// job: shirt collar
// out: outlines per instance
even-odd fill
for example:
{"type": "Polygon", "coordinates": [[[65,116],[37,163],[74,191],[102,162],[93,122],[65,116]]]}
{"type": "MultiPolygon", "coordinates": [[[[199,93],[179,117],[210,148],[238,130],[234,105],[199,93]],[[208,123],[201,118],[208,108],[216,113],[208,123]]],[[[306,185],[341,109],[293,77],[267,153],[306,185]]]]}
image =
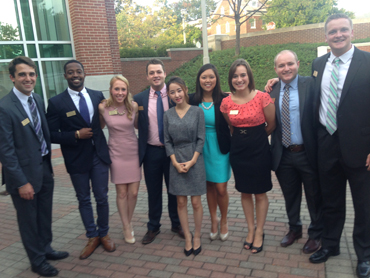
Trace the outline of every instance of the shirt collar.
{"type": "MultiPolygon", "coordinates": [[[[352,45],[350,50],[345,53],[342,55],[338,57],[343,64],[347,63],[350,59],[352,59],[354,52],[354,46],[352,45]]],[[[328,61],[331,63],[333,63],[334,59],[337,58],[331,51],[328,61]]]]}
{"type": "MultiPolygon", "coordinates": [[[[293,90],[294,88],[294,90],[298,89],[298,73],[297,76],[291,81],[293,82],[288,83],[293,90]]],[[[279,90],[283,91],[286,84],[286,82],[285,84],[282,80],[281,82],[281,89],[279,90]]]]}
{"type": "Polygon", "coordinates": [[[31,96],[28,96],[19,91],[16,87],[13,87],[13,91],[14,93],[22,103],[27,103],[29,97],[32,96],[33,98],[33,90],[30,95],[31,96]]]}
{"type": "MultiPolygon", "coordinates": [[[[72,95],[77,95],[78,97],[79,92],[77,91],[75,91],[71,89],[68,87],[67,89],[69,94],[72,95]]],[[[82,88],[81,93],[87,93],[86,89],[84,86],[83,89],[82,88]]]]}
{"type": "MultiPolygon", "coordinates": [[[[167,93],[166,84],[164,84],[164,87],[160,90],[162,98],[167,96],[167,93]]],[[[150,91],[149,93],[150,97],[154,97],[155,93],[155,90],[151,87],[150,86],[150,91]]]]}

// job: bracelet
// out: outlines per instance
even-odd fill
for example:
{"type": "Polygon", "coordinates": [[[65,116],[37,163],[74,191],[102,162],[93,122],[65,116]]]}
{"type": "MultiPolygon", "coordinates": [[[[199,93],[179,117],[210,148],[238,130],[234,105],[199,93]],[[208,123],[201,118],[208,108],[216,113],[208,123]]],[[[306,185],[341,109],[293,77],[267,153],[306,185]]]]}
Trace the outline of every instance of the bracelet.
{"type": "Polygon", "coordinates": [[[78,139],[80,139],[80,135],[79,130],[76,130],[77,138],[78,139]]]}

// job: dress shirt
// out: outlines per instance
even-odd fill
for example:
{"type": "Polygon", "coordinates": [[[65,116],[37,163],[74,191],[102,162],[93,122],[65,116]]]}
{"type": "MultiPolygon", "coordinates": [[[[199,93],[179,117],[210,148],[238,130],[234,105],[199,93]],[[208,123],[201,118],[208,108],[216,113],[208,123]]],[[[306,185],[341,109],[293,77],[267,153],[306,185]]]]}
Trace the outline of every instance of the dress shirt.
{"type": "MultiPolygon", "coordinates": [[[[84,87],[81,91],[86,101],[89,112],[90,118],[90,122],[92,122],[92,120],[94,113],[94,109],[90,96],[87,92],[86,88],[84,87]]],[[[68,92],[72,99],[78,111],[80,112],[79,103],[80,99],[79,92],[73,90],[68,87],[68,92]]]]}
{"type": "MultiPolygon", "coordinates": [[[[298,74],[293,81],[289,83],[290,87],[289,92],[290,92],[289,97],[289,106],[290,118],[291,144],[294,145],[296,144],[299,145],[303,144],[303,139],[301,130],[300,117],[299,101],[298,84],[298,74]]],[[[281,86],[280,90],[279,101],[280,112],[281,114],[283,96],[285,91],[284,87],[287,84],[281,81],[281,86]]]]}
{"type": "MultiPolygon", "coordinates": [[[[14,93],[21,103],[28,117],[33,126],[33,120],[30,109],[29,110],[28,98],[30,97],[24,94],[14,87],[13,86],[13,91],[14,93]]],[[[38,109],[38,107],[35,100],[33,96],[34,92],[31,92],[31,95],[35,103],[36,107],[36,109],[39,121],[41,124],[41,132],[42,130],[42,124],[43,124],[40,117],[40,113],[38,109]]],[[[49,151],[46,147],[46,151],[44,155],[43,153],[43,156],[47,155],[49,152],[49,151]]]]}
{"type": "MultiPolygon", "coordinates": [[[[157,111],[157,100],[158,96],[155,92],[155,90],[151,87],[150,86],[148,105],[148,118],[149,122],[148,131],[148,144],[156,146],[163,146],[163,145],[160,141],[158,132],[157,111]]],[[[168,110],[169,109],[169,105],[166,86],[165,84],[164,87],[160,90],[161,94],[164,112],[168,110]]]]}
{"type": "MultiPolygon", "coordinates": [[[[327,109],[328,97],[330,93],[330,86],[331,76],[333,68],[333,62],[336,56],[331,52],[325,67],[321,84],[321,88],[320,105],[319,113],[320,123],[324,126],[326,126],[327,109]]],[[[347,74],[353,56],[354,50],[354,46],[352,45],[351,49],[342,55],[338,57],[340,59],[339,64],[339,72],[337,88],[338,99],[336,100],[338,101],[337,105],[338,105],[341,97],[342,91],[347,74]]]]}

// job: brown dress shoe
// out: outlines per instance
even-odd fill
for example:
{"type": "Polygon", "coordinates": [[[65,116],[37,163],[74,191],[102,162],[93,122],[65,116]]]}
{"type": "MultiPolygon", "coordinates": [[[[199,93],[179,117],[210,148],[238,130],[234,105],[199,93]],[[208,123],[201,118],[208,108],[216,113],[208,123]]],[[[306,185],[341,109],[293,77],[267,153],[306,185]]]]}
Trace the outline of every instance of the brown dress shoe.
{"type": "Polygon", "coordinates": [[[309,238],[305,244],[303,248],[303,253],[308,254],[312,253],[318,250],[320,246],[320,240],[311,239],[309,238]]]}
{"type": "Polygon", "coordinates": [[[89,238],[88,242],[84,249],[82,251],[79,258],[81,259],[85,259],[89,257],[95,250],[100,244],[100,238],[98,237],[92,237],[94,238],[89,238]]]}
{"type": "Polygon", "coordinates": [[[287,247],[291,245],[297,240],[301,238],[302,238],[302,232],[295,232],[291,230],[284,236],[284,238],[282,240],[280,245],[283,247],[287,247]]]}
{"type": "Polygon", "coordinates": [[[147,232],[143,238],[141,243],[145,245],[150,243],[153,242],[156,237],[160,232],[159,228],[157,231],[153,231],[149,230],[147,232]]]}
{"type": "Polygon", "coordinates": [[[112,239],[111,239],[109,235],[107,235],[105,236],[100,238],[100,240],[103,246],[104,250],[108,252],[112,252],[116,250],[116,248],[115,244],[112,239]]]}
{"type": "Polygon", "coordinates": [[[180,237],[184,239],[185,239],[185,236],[183,231],[181,225],[177,226],[179,227],[171,228],[171,231],[178,234],[179,236],[180,237]]]}

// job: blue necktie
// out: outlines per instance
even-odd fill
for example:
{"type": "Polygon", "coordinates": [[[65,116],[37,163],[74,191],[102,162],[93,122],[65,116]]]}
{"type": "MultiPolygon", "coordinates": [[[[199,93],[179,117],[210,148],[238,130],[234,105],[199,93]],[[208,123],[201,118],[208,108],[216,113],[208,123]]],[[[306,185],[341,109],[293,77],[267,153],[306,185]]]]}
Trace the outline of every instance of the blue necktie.
{"type": "Polygon", "coordinates": [[[163,117],[164,111],[162,99],[160,90],[155,92],[156,93],[158,97],[157,100],[157,114],[158,130],[160,141],[163,145],[164,144],[164,140],[163,123],[163,117]]]}
{"type": "Polygon", "coordinates": [[[85,99],[82,93],[80,91],[79,94],[80,98],[79,103],[79,107],[80,113],[81,115],[88,125],[90,125],[90,116],[87,104],[85,99]]]}
{"type": "Polygon", "coordinates": [[[36,134],[41,144],[41,151],[43,156],[47,154],[46,149],[47,151],[46,141],[45,141],[41,127],[41,123],[39,120],[37,112],[37,108],[35,103],[32,97],[30,96],[28,99],[28,103],[31,114],[34,127],[36,134]]]}

